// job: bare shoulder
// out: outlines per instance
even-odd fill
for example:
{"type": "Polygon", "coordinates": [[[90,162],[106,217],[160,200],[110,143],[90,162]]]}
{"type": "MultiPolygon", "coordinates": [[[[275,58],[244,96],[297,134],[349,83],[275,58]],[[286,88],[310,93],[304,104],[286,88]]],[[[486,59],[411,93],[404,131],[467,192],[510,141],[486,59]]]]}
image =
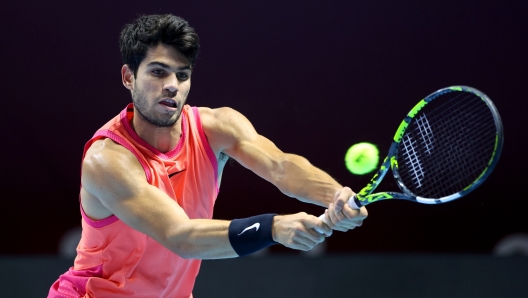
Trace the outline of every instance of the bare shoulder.
{"type": "Polygon", "coordinates": [[[83,169],[86,165],[88,169],[105,170],[116,170],[120,168],[120,166],[128,165],[134,161],[138,162],[136,158],[129,150],[109,139],[105,139],[101,140],[98,140],[93,143],[88,150],[83,161],[83,169]]]}
{"type": "Polygon", "coordinates": [[[255,138],[257,134],[252,124],[244,115],[232,108],[228,107],[224,107],[212,109],[211,108],[201,107],[199,110],[203,128],[214,151],[221,151],[226,148],[230,147],[235,143],[245,139],[255,138]]]}
{"type": "Polygon", "coordinates": [[[221,128],[234,127],[240,126],[239,123],[242,122],[249,121],[244,115],[232,108],[228,107],[223,107],[214,109],[206,107],[200,107],[199,110],[203,126],[209,128],[213,128],[217,127],[221,128]]]}
{"type": "Polygon", "coordinates": [[[114,142],[110,139],[103,139],[93,143],[87,151],[82,164],[82,183],[84,188],[100,199],[102,194],[114,187],[124,186],[126,188],[134,187],[139,181],[145,181],[144,176],[144,172],[137,158],[128,150],[122,146],[114,142]]]}

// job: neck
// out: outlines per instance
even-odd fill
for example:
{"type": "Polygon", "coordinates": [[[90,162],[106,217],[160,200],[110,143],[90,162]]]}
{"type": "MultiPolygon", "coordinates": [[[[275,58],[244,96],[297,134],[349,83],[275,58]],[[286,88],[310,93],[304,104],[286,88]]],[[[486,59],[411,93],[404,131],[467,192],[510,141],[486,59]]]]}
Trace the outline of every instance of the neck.
{"type": "Polygon", "coordinates": [[[171,150],[175,147],[179,140],[181,136],[181,123],[182,119],[181,115],[174,125],[170,127],[158,127],[153,125],[142,118],[138,113],[134,113],[134,116],[132,120],[132,126],[135,131],[139,137],[158,150],[163,153],[165,153],[171,150]]]}

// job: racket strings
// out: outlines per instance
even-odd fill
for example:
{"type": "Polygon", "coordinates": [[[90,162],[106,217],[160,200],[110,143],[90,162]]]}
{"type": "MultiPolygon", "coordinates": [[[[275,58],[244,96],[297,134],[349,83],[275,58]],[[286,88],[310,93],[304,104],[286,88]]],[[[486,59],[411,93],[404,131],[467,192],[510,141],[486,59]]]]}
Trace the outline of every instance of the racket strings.
{"type": "MultiPolygon", "coordinates": [[[[486,166],[490,156],[485,150],[474,151],[471,146],[472,144],[471,140],[460,139],[454,144],[446,143],[450,147],[443,148],[445,157],[442,159],[437,159],[432,161],[433,170],[441,169],[440,173],[442,173],[432,185],[438,187],[438,189],[432,189],[431,193],[438,193],[442,190],[449,194],[456,193],[473,182],[486,166]],[[445,163],[444,159],[458,163],[456,170],[451,169],[454,164],[445,163]]],[[[455,125],[454,134],[462,135],[466,132],[459,128],[465,125],[459,121],[459,125],[455,125]]],[[[487,129],[493,129],[496,127],[492,126],[487,129]]],[[[456,123],[456,120],[452,120],[456,123]]]]}
{"type": "Polygon", "coordinates": [[[429,122],[425,116],[426,115],[420,115],[416,120],[418,129],[419,129],[420,134],[423,138],[424,145],[426,150],[425,149],[426,154],[430,155],[431,154],[433,149],[434,149],[434,136],[430,125],[429,122]]]}
{"type": "Polygon", "coordinates": [[[416,146],[415,145],[416,141],[414,141],[410,135],[405,135],[402,141],[403,151],[404,158],[409,166],[409,169],[411,173],[411,179],[413,183],[417,188],[421,187],[421,181],[424,176],[424,174],[418,154],[416,150],[415,151],[416,146]]]}
{"type": "Polygon", "coordinates": [[[485,148],[487,145],[480,142],[484,138],[474,138],[479,136],[479,132],[481,128],[475,131],[470,130],[472,124],[467,122],[471,120],[467,115],[458,115],[458,118],[452,115],[449,118],[452,128],[448,130],[449,134],[445,134],[446,139],[443,143],[447,145],[442,151],[444,154],[438,156],[436,167],[443,167],[450,166],[451,170],[443,172],[444,176],[439,176],[442,183],[437,184],[439,189],[432,191],[437,194],[441,187],[448,194],[457,192],[471,183],[480,173],[485,168],[487,159],[489,160],[488,154],[491,154],[491,150],[489,153],[484,150],[479,150],[479,148],[485,148]]]}
{"type": "Polygon", "coordinates": [[[436,161],[432,161],[436,168],[444,170],[438,177],[436,182],[428,185],[436,185],[436,188],[430,188],[428,196],[435,197],[455,193],[461,190],[470,184],[480,173],[485,168],[486,164],[481,162],[488,160],[487,154],[481,157],[484,151],[475,149],[481,148],[486,145],[474,141],[474,139],[462,136],[474,134],[476,133],[468,130],[465,122],[457,120],[462,118],[450,117],[453,124],[453,129],[450,134],[446,134],[447,140],[441,140],[442,143],[448,145],[441,149],[443,155],[438,155],[436,161]]]}
{"type": "Polygon", "coordinates": [[[493,115],[483,100],[475,95],[465,92],[451,92],[437,98],[426,106],[415,118],[403,136],[398,155],[398,170],[400,178],[406,188],[416,195],[431,198],[440,198],[459,192],[475,181],[486,167],[494,151],[496,130],[493,115]]]}

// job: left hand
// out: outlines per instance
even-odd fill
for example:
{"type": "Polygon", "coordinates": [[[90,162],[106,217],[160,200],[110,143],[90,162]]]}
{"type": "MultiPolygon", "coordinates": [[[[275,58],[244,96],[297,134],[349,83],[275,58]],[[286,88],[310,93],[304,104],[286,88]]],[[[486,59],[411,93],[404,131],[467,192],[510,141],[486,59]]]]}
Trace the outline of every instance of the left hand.
{"type": "Polygon", "coordinates": [[[325,212],[326,222],[332,229],[345,232],[351,229],[361,226],[363,221],[368,215],[367,209],[362,206],[359,210],[350,208],[347,203],[349,199],[356,194],[348,187],[345,187],[335,193],[333,201],[325,212]]]}

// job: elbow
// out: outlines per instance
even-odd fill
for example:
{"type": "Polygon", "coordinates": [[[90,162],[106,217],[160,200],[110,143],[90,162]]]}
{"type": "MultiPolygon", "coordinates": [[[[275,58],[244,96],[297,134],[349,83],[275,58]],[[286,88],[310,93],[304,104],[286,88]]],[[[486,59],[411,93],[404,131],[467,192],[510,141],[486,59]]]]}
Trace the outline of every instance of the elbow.
{"type": "Polygon", "coordinates": [[[172,245],[167,245],[165,246],[171,250],[171,251],[179,256],[184,259],[195,259],[197,258],[196,253],[191,244],[185,241],[179,241],[175,243],[170,244],[172,245]]]}
{"type": "Polygon", "coordinates": [[[160,244],[161,244],[172,252],[184,259],[191,259],[196,258],[196,250],[194,246],[189,240],[189,236],[182,233],[181,229],[172,229],[166,236],[161,239],[160,244]]]}
{"type": "Polygon", "coordinates": [[[196,259],[196,257],[193,252],[193,250],[188,247],[180,245],[181,246],[176,249],[172,251],[177,254],[179,256],[184,259],[196,259]]]}

